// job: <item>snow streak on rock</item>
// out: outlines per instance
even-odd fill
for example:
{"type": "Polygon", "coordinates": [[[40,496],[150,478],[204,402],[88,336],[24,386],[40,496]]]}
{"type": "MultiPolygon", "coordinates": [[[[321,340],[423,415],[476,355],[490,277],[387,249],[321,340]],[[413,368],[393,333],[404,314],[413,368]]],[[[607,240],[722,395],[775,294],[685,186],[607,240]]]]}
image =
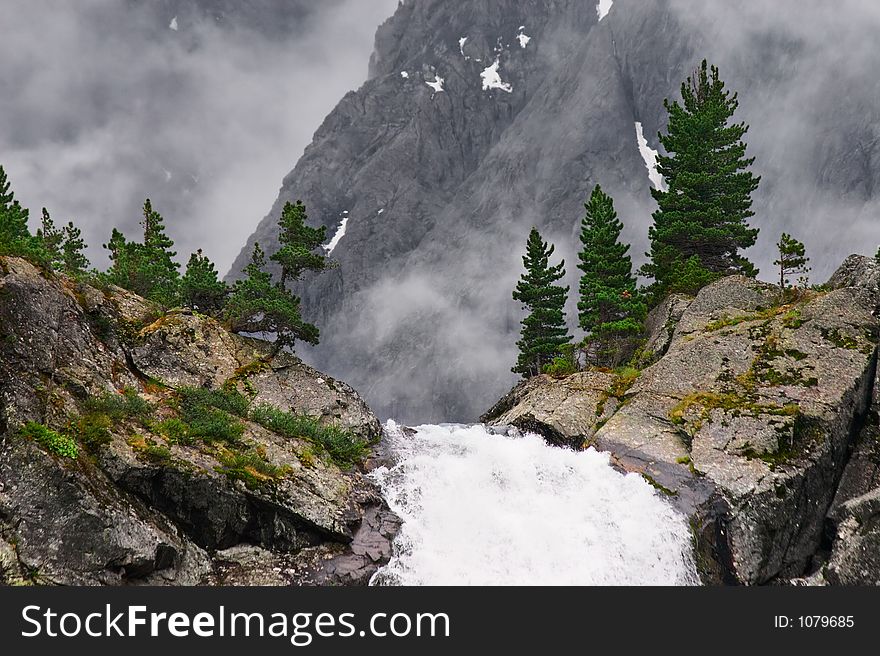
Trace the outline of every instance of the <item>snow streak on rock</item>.
{"type": "Polygon", "coordinates": [[[643,133],[643,128],[641,122],[635,122],[635,127],[638,145],[639,150],[645,163],[648,173],[649,179],[656,189],[666,190],[666,182],[657,170],[657,161],[658,151],[650,148],[643,133]]]}

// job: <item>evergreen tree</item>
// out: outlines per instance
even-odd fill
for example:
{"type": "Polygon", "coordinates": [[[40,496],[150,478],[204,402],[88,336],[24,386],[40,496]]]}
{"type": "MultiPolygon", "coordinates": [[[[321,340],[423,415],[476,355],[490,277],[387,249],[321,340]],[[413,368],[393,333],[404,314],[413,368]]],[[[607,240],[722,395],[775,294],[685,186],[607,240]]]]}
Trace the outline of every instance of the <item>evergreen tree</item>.
{"type": "Polygon", "coordinates": [[[150,288],[146,297],[166,306],[171,306],[177,303],[178,299],[179,273],[179,264],[173,260],[177,253],[172,250],[174,243],[166,234],[163,216],[153,210],[151,202],[148,198],[144,203],[142,224],[144,234],[142,256],[137,264],[143,269],[143,275],[149,282],[150,288]]]}
{"type": "Polygon", "coordinates": [[[682,103],[664,101],[669,116],[667,134],[658,136],[667,154],[658,156],[658,170],[668,184],[668,189],[652,189],[651,193],[658,204],[649,233],[651,244],[648,262],[641,272],[655,280],[652,290],[656,302],[671,290],[692,293],[715,278],[734,273],[757,275],[756,269],[739,251],[755,244],[759,230],[749,227],[747,220],[753,216],[751,195],[761,181],[748,170],[755,159],[745,157],[746,146],[742,139],[749,127],[743,123],[731,124],[730,120],[738,106],[737,94],[725,90],[716,67],[708,67],[705,59],[698,70],[681,87],[682,103]]]}
{"type": "Polygon", "coordinates": [[[177,303],[179,292],[179,265],[172,259],[177,255],[173,250],[173,242],[165,233],[164,218],[154,210],[148,198],[143,207],[143,217],[141,224],[143,231],[143,242],[128,241],[120,231],[114,228],[110,240],[104,247],[110,252],[111,266],[105,276],[108,282],[115,284],[162,305],[171,306],[177,303]]]}
{"type": "Polygon", "coordinates": [[[15,197],[4,168],[0,165],[0,255],[12,255],[24,257],[42,266],[51,266],[51,262],[49,257],[42,247],[42,241],[31,234],[28,228],[28,222],[29,214],[27,209],[22,207],[15,197]]]}
{"type": "Polygon", "coordinates": [[[326,239],[326,227],[313,228],[306,225],[307,216],[305,206],[301,200],[294,204],[286,202],[279,221],[279,250],[269,258],[281,265],[281,284],[285,285],[289,282],[299,280],[304,272],[309,270],[319,272],[333,267],[331,261],[321,253],[315,251],[320,249],[326,239]]]}
{"type": "Polygon", "coordinates": [[[226,285],[219,278],[218,273],[213,263],[199,250],[192,254],[187,265],[185,274],[180,281],[180,292],[181,302],[186,306],[206,314],[213,315],[219,312],[222,308],[229,290],[226,285]]]}
{"type": "Polygon", "coordinates": [[[254,247],[251,260],[244,270],[245,277],[235,282],[223,312],[233,332],[268,332],[277,335],[272,357],[285,346],[293,346],[297,339],[316,345],[319,339],[319,332],[316,327],[303,321],[300,312],[300,300],[279,282],[274,282],[270,273],[265,270],[266,262],[265,254],[257,242],[254,247]]]}
{"type": "Polygon", "coordinates": [[[61,253],[62,270],[69,275],[80,275],[85,273],[91,264],[85,254],[86,245],[81,235],[81,230],[70,221],[67,225],[62,228],[61,253]]]}
{"type": "Polygon", "coordinates": [[[42,247],[46,253],[52,265],[56,270],[61,269],[63,265],[61,249],[63,238],[62,232],[57,229],[46,207],[42,208],[41,227],[37,232],[36,236],[41,242],[42,247]]]}
{"type": "Polygon", "coordinates": [[[513,298],[522,304],[527,313],[522,322],[521,339],[517,342],[520,352],[516,365],[512,370],[526,378],[542,373],[544,366],[550,364],[554,358],[563,356],[564,348],[570,340],[565,321],[564,307],[569,288],[553,284],[565,276],[564,261],[555,266],[550,266],[549,259],[555,248],[543,241],[537,229],[532,227],[527,243],[527,250],[523,260],[525,270],[513,293],[513,298]]]}
{"type": "Polygon", "coordinates": [[[83,274],[89,268],[89,262],[85,254],[86,245],[81,236],[81,231],[70,222],[59,230],[55,225],[47,209],[42,208],[41,227],[37,232],[37,238],[41,241],[41,246],[54,270],[74,276],[83,274]]]}
{"type": "Polygon", "coordinates": [[[811,269],[808,265],[810,260],[805,254],[805,247],[803,243],[786,233],[782,233],[780,240],[777,244],[779,259],[773,263],[779,267],[780,287],[783,292],[791,284],[787,276],[801,274],[800,283],[805,287],[807,282],[806,276],[811,269]]]}
{"type": "Polygon", "coordinates": [[[616,366],[626,354],[626,342],[642,332],[646,308],[638,293],[629,254],[629,245],[620,243],[619,239],[623,225],[617,217],[612,200],[597,184],[585,206],[586,214],[582,222],[581,236],[582,248],[578,267],[583,273],[580,281],[579,325],[588,335],[588,340],[595,348],[591,349],[594,362],[601,365],[616,366]]]}

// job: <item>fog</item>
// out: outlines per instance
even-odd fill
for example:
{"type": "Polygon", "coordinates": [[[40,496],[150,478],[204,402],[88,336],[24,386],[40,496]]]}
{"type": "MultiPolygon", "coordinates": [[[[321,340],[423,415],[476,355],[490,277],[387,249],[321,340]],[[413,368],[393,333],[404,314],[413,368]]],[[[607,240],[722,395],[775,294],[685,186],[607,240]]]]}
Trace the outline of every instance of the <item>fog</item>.
{"type": "Polygon", "coordinates": [[[35,219],[46,205],[57,222],[72,219],[83,228],[94,265],[107,263],[101,248],[114,225],[130,233],[138,230],[139,210],[146,196],[165,217],[182,261],[201,246],[223,272],[272,203],[282,180],[328,112],[348,90],[356,89],[365,80],[376,27],[392,13],[397,0],[336,0],[317,2],[279,0],[239,3],[216,0],[163,0],[155,2],[128,0],[6,0],[0,28],[0,159],[19,198],[35,219]]]}

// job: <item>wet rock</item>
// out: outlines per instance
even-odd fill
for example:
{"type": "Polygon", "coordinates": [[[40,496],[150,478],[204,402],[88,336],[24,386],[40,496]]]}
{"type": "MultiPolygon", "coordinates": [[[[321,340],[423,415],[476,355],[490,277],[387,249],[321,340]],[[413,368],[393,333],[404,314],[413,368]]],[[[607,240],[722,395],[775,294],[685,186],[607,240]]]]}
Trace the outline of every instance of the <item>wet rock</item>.
{"type": "Polygon", "coordinates": [[[522,382],[481,418],[482,422],[502,426],[513,426],[522,431],[538,433],[551,445],[581,448],[585,439],[593,435],[598,427],[612,415],[619,401],[613,396],[614,375],[600,372],[584,372],[556,379],[546,375],[534,377],[522,382]]]}

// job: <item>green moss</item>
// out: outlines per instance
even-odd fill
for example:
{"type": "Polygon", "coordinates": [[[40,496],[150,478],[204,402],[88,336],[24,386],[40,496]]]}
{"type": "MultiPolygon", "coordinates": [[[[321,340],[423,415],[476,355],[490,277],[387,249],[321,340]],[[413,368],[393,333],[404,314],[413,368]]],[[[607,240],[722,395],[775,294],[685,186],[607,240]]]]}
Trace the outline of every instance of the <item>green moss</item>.
{"type": "Polygon", "coordinates": [[[690,425],[694,432],[698,431],[704,423],[710,421],[712,410],[721,409],[735,417],[744,415],[749,416],[769,415],[780,416],[797,416],[800,411],[799,404],[793,403],[784,405],[762,404],[747,396],[732,392],[715,392],[697,391],[686,396],[670,410],[669,418],[672,423],[681,426],[690,425]],[[693,418],[694,410],[698,411],[693,418]]]}
{"type": "Polygon", "coordinates": [[[631,366],[626,366],[614,370],[615,380],[608,391],[608,395],[622,400],[641,375],[641,371],[631,366]]]}
{"type": "Polygon", "coordinates": [[[29,422],[20,429],[20,435],[26,438],[34,440],[38,444],[46,451],[60,457],[75,460],[79,457],[79,447],[74,439],[67,435],[62,434],[50,429],[44,425],[34,422],[29,422]]]}
{"type": "Polygon", "coordinates": [[[269,361],[264,359],[258,359],[235,370],[233,374],[223,385],[224,390],[229,391],[237,391],[240,383],[244,388],[246,394],[252,399],[257,396],[258,391],[250,379],[254,375],[271,368],[269,361]]]}

